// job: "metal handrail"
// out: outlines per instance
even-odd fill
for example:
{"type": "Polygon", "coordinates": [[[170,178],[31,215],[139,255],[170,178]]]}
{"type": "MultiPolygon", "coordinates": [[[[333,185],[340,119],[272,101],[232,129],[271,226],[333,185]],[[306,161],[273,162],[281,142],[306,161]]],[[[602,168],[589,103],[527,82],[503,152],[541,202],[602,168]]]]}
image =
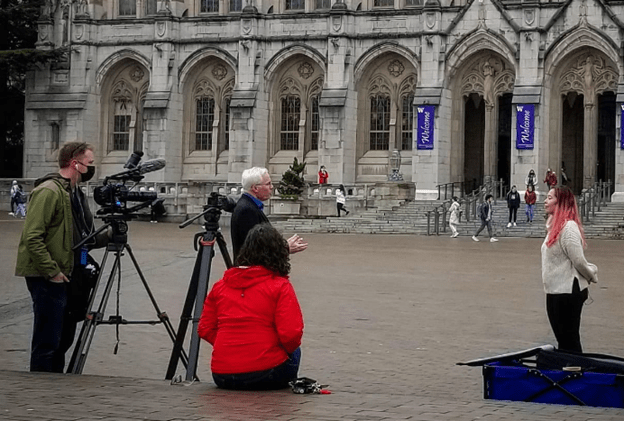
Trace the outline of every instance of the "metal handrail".
{"type": "Polygon", "coordinates": [[[611,187],[612,183],[611,180],[604,182],[601,180],[596,182],[589,188],[582,191],[578,198],[578,206],[581,219],[586,223],[590,223],[591,218],[595,218],[596,208],[599,213],[606,204],[611,195],[611,187]]]}

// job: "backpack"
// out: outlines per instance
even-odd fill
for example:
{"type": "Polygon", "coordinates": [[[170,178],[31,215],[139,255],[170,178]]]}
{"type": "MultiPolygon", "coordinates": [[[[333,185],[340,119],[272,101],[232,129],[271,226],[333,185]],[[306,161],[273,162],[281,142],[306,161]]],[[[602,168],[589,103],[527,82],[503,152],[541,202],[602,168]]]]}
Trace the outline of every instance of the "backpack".
{"type": "Polygon", "coordinates": [[[479,216],[481,220],[485,221],[487,218],[486,202],[481,202],[483,203],[480,203],[477,209],[477,213],[479,216]]]}
{"type": "Polygon", "coordinates": [[[17,190],[15,193],[14,197],[14,201],[19,204],[27,203],[26,202],[26,198],[24,192],[20,190],[17,190]]]}

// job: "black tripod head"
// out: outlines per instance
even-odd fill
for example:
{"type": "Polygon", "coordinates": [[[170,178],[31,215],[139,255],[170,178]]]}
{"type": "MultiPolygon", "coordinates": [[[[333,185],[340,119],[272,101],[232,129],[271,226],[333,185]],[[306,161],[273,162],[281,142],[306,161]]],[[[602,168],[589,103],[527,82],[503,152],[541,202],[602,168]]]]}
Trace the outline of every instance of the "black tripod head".
{"type": "Polygon", "coordinates": [[[128,237],[127,234],[129,229],[128,226],[127,221],[136,218],[137,215],[133,214],[122,214],[120,215],[107,215],[102,218],[106,225],[110,226],[112,229],[112,237],[110,242],[115,244],[122,245],[127,244],[128,237]]]}

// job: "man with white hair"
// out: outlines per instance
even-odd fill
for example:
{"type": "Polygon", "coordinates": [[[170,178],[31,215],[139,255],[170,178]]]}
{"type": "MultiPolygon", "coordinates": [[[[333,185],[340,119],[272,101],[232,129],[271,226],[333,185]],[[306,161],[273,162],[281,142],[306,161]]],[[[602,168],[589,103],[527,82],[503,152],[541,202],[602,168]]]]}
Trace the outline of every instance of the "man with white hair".
{"type": "MultiPolygon", "coordinates": [[[[273,188],[270,175],[266,168],[258,167],[253,167],[242,172],[242,183],[243,193],[237,203],[232,213],[231,224],[231,235],[233,250],[233,257],[235,262],[248,233],[254,226],[260,223],[270,223],[263,211],[265,202],[271,197],[273,188]]],[[[296,234],[287,239],[289,250],[291,254],[305,250],[308,245],[302,238],[296,234]]]]}

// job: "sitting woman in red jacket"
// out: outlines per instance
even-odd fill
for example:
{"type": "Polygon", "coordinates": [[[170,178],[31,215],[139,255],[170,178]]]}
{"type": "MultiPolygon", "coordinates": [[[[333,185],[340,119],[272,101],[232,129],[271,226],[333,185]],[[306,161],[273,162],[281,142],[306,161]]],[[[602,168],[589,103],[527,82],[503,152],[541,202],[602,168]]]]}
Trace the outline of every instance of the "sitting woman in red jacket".
{"type": "Polygon", "coordinates": [[[288,278],[290,269],[288,244],[281,234],[269,224],[258,224],[249,232],[238,256],[237,266],[227,270],[223,278],[215,284],[206,299],[198,328],[199,336],[213,345],[211,368],[214,381],[218,387],[229,389],[264,390],[287,387],[289,382],[297,378],[301,354],[300,347],[304,327],[302,313],[294,289],[288,278]]]}

